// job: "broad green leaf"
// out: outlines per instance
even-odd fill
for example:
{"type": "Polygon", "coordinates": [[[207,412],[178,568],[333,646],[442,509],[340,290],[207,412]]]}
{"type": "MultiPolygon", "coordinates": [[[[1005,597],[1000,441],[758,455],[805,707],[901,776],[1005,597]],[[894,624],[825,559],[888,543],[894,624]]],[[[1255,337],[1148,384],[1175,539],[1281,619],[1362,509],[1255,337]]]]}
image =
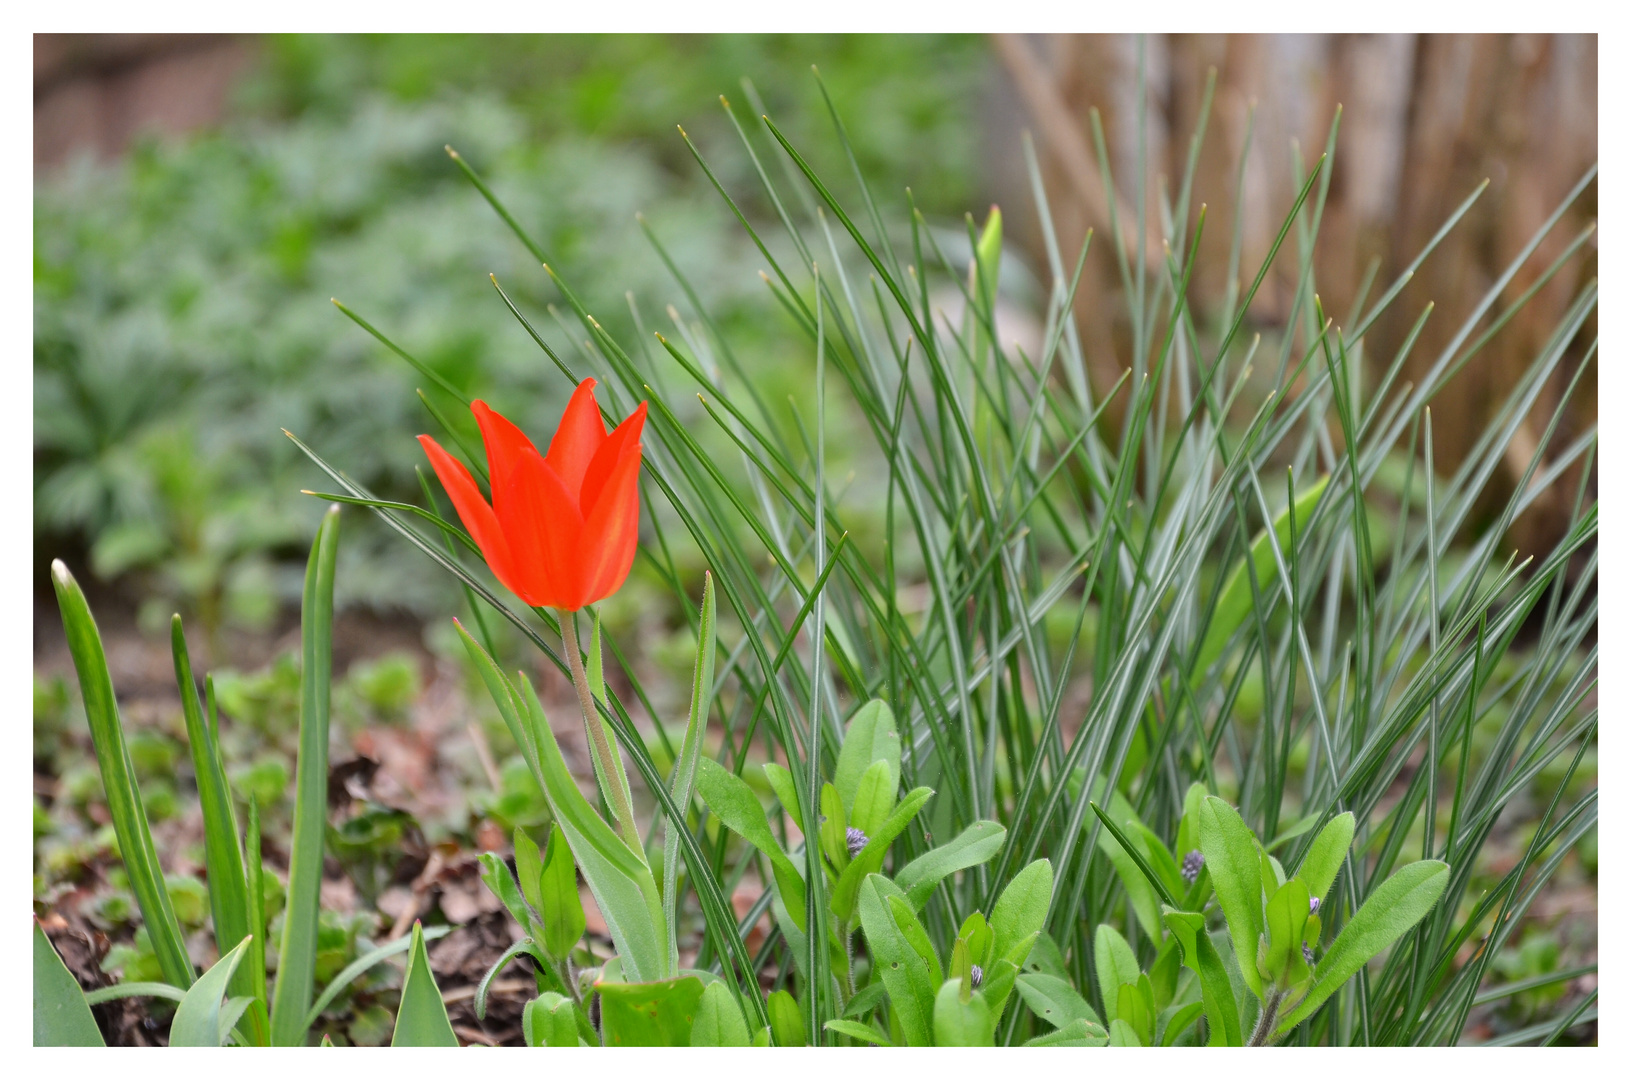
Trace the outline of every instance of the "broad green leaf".
{"type": "Polygon", "coordinates": [[[858,990],[845,1007],[844,1016],[851,1019],[862,1017],[877,1007],[886,997],[886,989],[881,980],[875,980],[858,990]]]}
{"type": "Polygon", "coordinates": [[[856,898],[859,886],[867,875],[879,871],[888,847],[905,828],[934,793],[928,787],[919,787],[908,793],[900,802],[887,820],[870,839],[859,855],[846,866],[834,887],[830,908],[838,917],[841,924],[849,924],[855,913],[856,898]]]}
{"type": "Polygon", "coordinates": [[[802,1010],[791,994],[785,990],[771,992],[767,1000],[767,1010],[770,1020],[770,1028],[777,1046],[784,1047],[807,1046],[809,1041],[802,1010]]]}
{"type": "Polygon", "coordinates": [[[1262,932],[1262,882],[1258,845],[1251,832],[1234,809],[1218,797],[1210,796],[1203,801],[1199,814],[1201,847],[1212,882],[1228,926],[1240,972],[1248,988],[1259,998],[1263,997],[1262,982],[1253,960],[1257,954],[1257,943],[1262,932]]]}
{"type": "Polygon", "coordinates": [[[1109,1038],[1104,1028],[1085,1019],[1078,1019],[1056,1030],[1027,1041],[1024,1045],[1030,1047],[1082,1047],[1107,1045],[1109,1038]]]}
{"type": "Polygon", "coordinates": [[[1147,975],[1141,973],[1135,982],[1122,983],[1118,990],[1115,1020],[1129,1025],[1138,1036],[1140,1045],[1152,1045],[1154,1041],[1155,1012],[1152,989],[1147,975]]]}
{"type": "Polygon", "coordinates": [[[333,506],[325,515],[308,560],[301,610],[301,698],[293,825],[283,929],[271,1010],[272,1043],[283,1047],[305,1044],[307,1031],[304,1023],[314,992],[321,885],[327,826],[327,798],[334,583],[339,537],[339,506],[333,506]]]}
{"type": "Polygon", "coordinates": [[[795,783],[791,775],[785,767],[773,762],[767,762],[762,767],[765,775],[783,810],[790,818],[801,833],[805,833],[798,805],[795,783]]]}
{"type": "MultiPolygon", "coordinates": [[[[527,905],[535,912],[542,912],[543,906],[541,887],[543,874],[543,862],[540,849],[522,827],[516,826],[513,835],[513,842],[515,862],[515,875],[522,895],[527,905]]],[[[518,920],[524,928],[529,922],[518,920]]]]}
{"type": "Polygon", "coordinates": [[[546,953],[557,959],[565,959],[582,937],[586,927],[586,918],[578,889],[576,865],[569,845],[559,825],[551,824],[549,844],[540,880],[540,902],[537,910],[544,923],[541,943],[546,953]]]}
{"type": "Polygon", "coordinates": [[[1277,1032],[1286,1033],[1319,1008],[1325,1000],[1370,960],[1416,924],[1437,904],[1450,879],[1449,865],[1437,860],[1424,860],[1403,867],[1372,892],[1334,940],[1315,968],[1314,980],[1306,997],[1281,1019],[1277,1032]]]}
{"type": "Polygon", "coordinates": [[[606,1046],[691,1046],[691,1031],[705,992],[701,980],[692,975],[677,978],[653,982],[602,983],[597,987],[600,996],[603,1041],[606,1046]]]}
{"type": "Polygon", "coordinates": [[[1129,1047],[1136,1047],[1145,1045],[1140,1039],[1134,1028],[1125,1021],[1120,1019],[1111,1020],[1108,1030],[1110,1046],[1129,1047]]]}
{"type": "Polygon", "coordinates": [[[935,997],[933,1019],[935,1046],[992,1046],[989,1008],[982,994],[974,991],[965,1002],[961,994],[962,980],[948,979],[941,986],[935,997]]]}
{"type": "Polygon", "coordinates": [[[1118,1014],[1120,986],[1127,983],[1136,983],[1140,973],[1136,957],[1131,947],[1118,931],[1108,923],[1103,923],[1096,929],[1094,941],[1094,958],[1097,979],[1107,1021],[1113,1021],[1118,1014]]]}
{"type": "Polygon", "coordinates": [[[972,963],[987,966],[995,959],[992,948],[994,938],[982,913],[976,911],[969,916],[958,930],[957,937],[967,942],[972,963]]]}
{"type": "Polygon", "coordinates": [[[1200,981],[1203,1007],[1209,1023],[1209,1045],[1244,1046],[1244,1037],[1240,1026],[1239,1007],[1232,989],[1227,969],[1206,932],[1205,917],[1198,913],[1173,911],[1169,909],[1164,911],[1164,919],[1179,946],[1184,964],[1194,972],[1200,981]]]}
{"type": "Polygon", "coordinates": [[[1100,1026],[1100,1018],[1087,1001],[1066,981],[1051,975],[1036,973],[1023,973],[1016,979],[1015,988],[1028,1007],[1039,1017],[1056,1027],[1064,1027],[1075,1021],[1083,1020],[1100,1026]]]}
{"type": "Polygon", "coordinates": [[[745,1047],[750,1045],[750,1035],[744,1017],[728,987],[722,982],[712,982],[705,987],[697,1009],[696,1018],[690,1034],[690,1045],[700,1047],[745,1047]]]}
{"type": "Polygon", "coordinates": [[[33,953],[33,1046],[104,1046],[105,1042],[86,1001],[83,991],[36,920],[34,924],[33,953]]]}
{"type": "Polygon", "coordinates": [[[1180,863],[1189,852],[1199,850],[1198,814],[1200,806],[1208,793],[1205,783],[1195,781],[1186,791],[1184,803],[1184,811],[1178,830],[1174,855],[1180,863]]]}
{"type": "Polygon", "coordinates": [[[974,823],[952,840],[921,855],[900,869],[894,876],[895,883],[906,891],[907,896],[914,909],[921,910],[937,884],[952,873],[986,862],[1000,851],[1006,835],[1005,828],[995,821],[983,820],[974,823]]]}
{"type": "Polygon", "coordinates": [[[880,875],[871,875],[863,883],[858,895],[860,920],[874,965],[875,978],[880,978],[888,991],[892,1015],[899,1023],[908,1046],[933,1046],[933,1011],[937,984],[931,979],[928,964],[907,941],[886,904],[880,875]]]}
{"type": "Polygon", "coordinates": [[[259,946],[254,938],[246,936],[241,942],[219,960],[193,984],[177,1008],[170,1030],[169,1041],[170,1046],[201,1046],[218,1047],[224,1045],[242,1011],[241,1007],[235,1008],[236,1016],[223,1016],[222,1000],[241,961],[249,948],[259,946]]]}
{"type": "Polygon", "coordinates": [[[666,970],[669,957],[660,895],[649,868],[596,812],[582,793],[566,764],[534,690],[525,673],[519,673],[523,701],[539,753],[542,787],[566,840],[606,922],[629,980],[640,982],[652,981],[666,970]]]}
{"type": "Polygon", "coordinates": [[[829,1020],[824,1025],[825,1029],[841,1035],[886,1047],[893,1045],[887,1036],[869,1024],[848,1020],[829,1020]]]}
{"type": "Polygon", "coordinates": [[[898,929],[906,941],[924,962],[929,972],[931,985],[938,985],[944,977],[936,951],[926,931],[903,896],[892,894],[885,896],[885,902],[898,929]]]}
{"type": "Polygon", "coordinates": [[[404,979],[391,1045],[424,1047],[437,1046],[458,1046],[459,1042],[451,1027],[441,995],[430,969],[421,926],[416,921],[410,941],[408,964],[404,979]]]}
{"type": "MultiPolygon", "coordinates": [[[[688,813],[703,740],[703,732],[712,703],[716,645],[715,636],[716,602],[711,573],[705,572],[698,638],[693,668],[693,682],[687,723],[678,758],[671,773],[670,792],[682,816],[688,813]]],[[[680,851],[681,844],[679,830],[684,824],[669,821],[665,831],[663,874],[663,910],[668,932],[671,969],[678,970],[677,904],[678,900],[680,851]]],[[[599,642],[599,617],[597,612],[595,643],[599,642]]]]}
{"type": "Polygon", "coordinates": [[[793,922],[802,932],[805,922],[805,899],[803,879],[796,866],[776,841],[758,797],[745,781],[711,758],[704,757],[699,760],[696,781],[697,792],[712,813],[727,827],[769,857],[778,891],[793,922]]]}
{"type": "MultiPolygon", "coordinates": [[[[1244,555],[1233,567],[1221,586],[1211,620],[1196,656],[1193,679],[1195,685],[1199,686],[1209,668],[1222,654],[1232,636],[1247,619],[1253,608],[1252,582],[1248,577],[1246,557],[1244,555]]],[[[1254,537],[1249,555],[1259,590],[1271,591],[1279,581],[1274,549],[1265,528],[1254,537]]],[[[1296,535],[1303,536],[1309,518],[1329,482],[1329,476],[1324,476],[1295,499],[1296,535]]],[[[1274,531],[1280,549],[1288,561],[1293,554],[1287,550],[1291,541],[1293,507],[1288,507],[1275,518],[1274,531]]]]}
{"type": "Polygon", "coordinates": [[[1038,859],[1024,867],[1006,886],[994,905],[989,922],[993,937],[993,952],[995,956],[1013,959],[1016,965],[1024,967],[1027,956],[1022,955],[1016,958],[1011,955],[1016,945],[1042,929],[1046,921],[1053,894],[1053,869],[1048,859],[1038,859]]]}
{"type": "Polygon", "coordinates": [[[990,1012],[993,1030],[1002,1017],[1019,972],[1017,965],[1009,958],[999,958],[985,966],[980,991],[985,998],[990,1012]]]}
{"type": "MultiPolygon", "coordinates": [[[[203,818],[206,866],[212,922],[219,956],[225,954],[252,932],[259,940],[262,932],[251,928],[245,885],[244,859],[230,789],[213,723],[207,721],[198,695],[180,615],[174,615],[171,624],[172,657],[203,818]]],[[[245,964],[235,974],[232,990],[241,996],[254,996],[258,989],[252,964],[245,964]]],[[[210,721],[214,720],[214,700],[211,694],[210,721]]]]}
{"type": "Polygon", "coordinates": [[[528,1046],[575,1047],[581,1044],[572,1001],[558,992],[548,991],[537,998],[527,1002],[523,1011],[523,1035],[528,1046]]]}
{"type": "Polygon", "coordinates": [[[1355,818],[1353,812],[1345,812],[1329,821],[1313,841],[1298,868],[1296,876],[1304,882],[1310,896],[1326,900],[1351,846],[1355,830],[1355,818]]]}
{"type": "Polygon", "coordinates": [[[861,778],[874,762],[883,761],[890,771],[889,790],[898,790],[900,772],[901,744],[892,710],[882,699],[874,699],[859,708],[848,723],[836,766],[833,781],[845,808],[853,806],[861,778]]]}
{"type": "Polygon", "coordinates": [[[894,807],[896,790],[890,785],[899,781],[891,772],[887,762],[875,761],[867,769],[860,780],[851,810],[848,815],[848,825],[858,829],[869,836],[885,822],[894,807]]]}
{"type": "Polygon", "coordinates": [[[184,991],[194,982],[194,971],[167,889],[131,761],[99,632],[79,584],[59,559],[52,562],[53,582],[91,733],[93,747],[121,857],[165,980],[184,991]]]}

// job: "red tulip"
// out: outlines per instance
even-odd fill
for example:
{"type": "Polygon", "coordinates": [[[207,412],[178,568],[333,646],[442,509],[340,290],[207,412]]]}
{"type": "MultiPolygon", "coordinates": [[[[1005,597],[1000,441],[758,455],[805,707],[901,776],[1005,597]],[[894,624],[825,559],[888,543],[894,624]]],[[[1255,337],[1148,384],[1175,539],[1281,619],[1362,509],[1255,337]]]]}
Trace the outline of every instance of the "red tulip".
{"type": "Polygon", "coordinates": [[[636,548],[639,512],[637,483],[641,462],[640,437],[647,410],[645,403],[608,435],[593,396],[594,378],[579,383],[544,456],[516,426],[479,400],[470,407],[482,431],[489,467],[492,503],[486,502],[467,469],[426,434],[418,437],[457,512],[497,578],[527,604],[573,611],[613,594],[627,578],[636,548]]]}

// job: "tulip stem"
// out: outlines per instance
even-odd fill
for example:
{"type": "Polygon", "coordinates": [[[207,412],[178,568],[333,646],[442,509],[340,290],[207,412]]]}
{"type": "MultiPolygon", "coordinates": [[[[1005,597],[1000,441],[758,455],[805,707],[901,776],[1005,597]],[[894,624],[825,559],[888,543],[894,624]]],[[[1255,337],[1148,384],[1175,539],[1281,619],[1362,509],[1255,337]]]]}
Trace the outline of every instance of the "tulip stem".
{"type": "Polygon", "coordinates": [[[637,832],[630,795],[615,745],[598,714],[586,674],[576,634],[576,612],[559,611],[558,615],[563,643],[572,677],[577,693],[600,785],[614,816],[617,830],[627,845],[644,860],[644,851],[637,832]]]}

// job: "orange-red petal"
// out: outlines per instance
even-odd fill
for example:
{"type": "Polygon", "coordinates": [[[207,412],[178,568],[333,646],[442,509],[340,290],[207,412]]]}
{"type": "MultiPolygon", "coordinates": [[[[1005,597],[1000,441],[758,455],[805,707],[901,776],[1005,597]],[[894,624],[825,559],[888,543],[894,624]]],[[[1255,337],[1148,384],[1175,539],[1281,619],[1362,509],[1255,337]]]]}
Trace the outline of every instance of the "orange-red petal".
{"type": "Polygon", "coordinates": [[[586,471],[608,439],[593,392],[594,378],[585,378],[577,387],[570,399],[544,459],[578,503],[581,512],[587,513],[589,507],[581,501],[580,494],[586,471]]]}
{"type": "Polygon", "coordinates": [[[623,584],[631,568],[638,540],[638,480],[641,463],[641,449],[637,440],[627,442],[611,469],[593,509],[585,521],[582,532],[581,557],[585,587],[583,603],[592,603],[612,594],[623,584]]]}
{"type": "Polygon", "coordinates": [[[647,413],[647,403],[643,403],[608,436],[585,473],[579,495],[579,505],[586,519],[591,515],[612,472],[628,446],[638,445],[647,413]]]}
{"type": "Polygon", "coordinates": [[[582,603],[573,599],[582,591],[582,574],[577,555],[583,523],[574,498],[554,472],[535,451],[518,456],[507,485],[495,490],[494,510],[509,541],[520,576],[525,580],[529,591],[520,594],[529,604],[577,609],[582,603]]]}
{"type": "Polygon", "coordinates": [[[516,425],[492,409],[482,399],[472,402],[471,410],[482,432],[490,475],[490,485],[496,504],[498,492],[508,486],[518,461],[525,455],[538,453],[533,443],[516,425]]]}
{"type": "Polygon", "coordinates": [[[460,519],[482,552],[490,569],[505,586],[516,592],[516,582],[510,545],[493,509],[483,497],[465,466],[446,452],[429,435],[419,435],[418,439],[451,500],[460,519]]]}

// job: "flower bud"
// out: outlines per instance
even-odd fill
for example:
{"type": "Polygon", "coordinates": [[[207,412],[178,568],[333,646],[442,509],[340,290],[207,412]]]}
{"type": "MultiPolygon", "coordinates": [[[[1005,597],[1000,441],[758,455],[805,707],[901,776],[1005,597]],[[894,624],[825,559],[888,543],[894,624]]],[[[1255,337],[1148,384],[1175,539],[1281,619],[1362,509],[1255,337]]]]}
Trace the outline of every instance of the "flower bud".
{"type": "Polygon", "coordinates": [[[1317,897],[1310,897],[1309,904],[1309,913],[1312,915],[1318,913],[1320,906],[1320,899],[1317,897]]]}
{"type": "Polygon", "coordinates": [[[851,859],[856,858],[869,842],[869,838],[861,829],[851,826],[846,829],[845,838],[846,846],[851,859]]]}
{"type": "Polygon", "coordinates": [[[1192,850],[1184,856],[1181,868],[1181,874],[1187,883],[1192,884],[1196,881],[1204,865],[1204,855],[1198,850],[1192,850]]]}
{"type": "Polygon", "coordinates": [[[982,968],[978,965],[971,965],[970,973],[972,989],[979,989],[983,979],[983,973],[982,968]]]}

